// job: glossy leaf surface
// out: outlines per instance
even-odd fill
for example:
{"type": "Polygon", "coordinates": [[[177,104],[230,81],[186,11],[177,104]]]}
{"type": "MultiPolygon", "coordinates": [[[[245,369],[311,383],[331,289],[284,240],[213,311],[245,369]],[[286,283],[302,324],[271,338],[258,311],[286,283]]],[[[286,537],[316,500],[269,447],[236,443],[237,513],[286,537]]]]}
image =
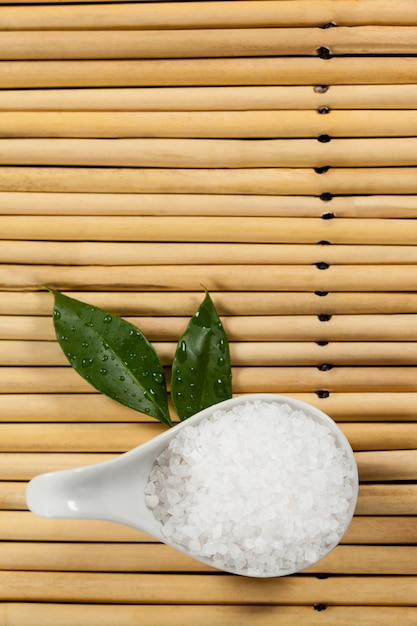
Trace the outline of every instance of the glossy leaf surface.
{"type": "Polygon", "coordinates": [[[172,399],[179,418],[183,420],[205,408],[232,397],[231,368],[228,342],[224,329],[210,296],[208,292],[198,310],[192,318],[184,334],[179,340],[172,368],[171,391],[172,399]]]}
{"type": "Polygon", "coordinates": [[[72,367],[96,389],[124,405],[153,417],[170,426],[172,425],[168,410],[166,385],[163,367],[153,347],[136,327],[124,320],[95,306],[89,305],[50,289],[55,298],[54,313],[54,325],[58,341],[72,367]]]}

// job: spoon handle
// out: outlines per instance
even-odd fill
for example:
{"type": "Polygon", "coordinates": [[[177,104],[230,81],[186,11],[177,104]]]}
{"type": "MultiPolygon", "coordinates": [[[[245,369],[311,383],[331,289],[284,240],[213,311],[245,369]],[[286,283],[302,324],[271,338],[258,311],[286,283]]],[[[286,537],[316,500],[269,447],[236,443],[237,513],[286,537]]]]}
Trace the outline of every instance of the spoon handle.
{"type": "Polygon", "coordinates": [[[107,512],[104,507],[100,505],[99,493],[97,489],[98,479],[97,466],[71,470],[66,470],[39,475],[29,482],[26,494],[26,498],[29,509],[34,513],[43,517],[64,518],[107,519],[107,512]]]}

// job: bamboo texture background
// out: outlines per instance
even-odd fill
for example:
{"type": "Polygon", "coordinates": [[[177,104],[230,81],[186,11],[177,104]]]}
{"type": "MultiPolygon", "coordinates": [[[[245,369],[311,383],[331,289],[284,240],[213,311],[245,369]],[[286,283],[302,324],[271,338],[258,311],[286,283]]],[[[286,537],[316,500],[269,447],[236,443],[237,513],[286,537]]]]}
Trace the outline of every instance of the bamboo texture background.
{"type": "Polygon", "coordinates": [[[0,565],[0,624],[6,626],[273,626],[411,626],[417,624],[417,379],[417,106],[417,4],[412,0],[269,0],[178,2],[75,1],[0,0],[0,565]],[[231,341],[234,393],[275,392],[299,397],[321,408],[338,422],[354,448],[360,471],[360,494],[355,517],[340,546],[318,564],[298,575],[270,580],[246,579],[216,572],[131,529],[107,523],[41,519],[26,511],[25,483],[35,474],[107,460],[161,433],[164,427],[99,395],[70,369],[54,337],[51,295],[41,288],[46,284],[117,313],[137,324],[154,344],[168,371],[175,344],[202,298],[202,284],[210,290],[231,341]]]}

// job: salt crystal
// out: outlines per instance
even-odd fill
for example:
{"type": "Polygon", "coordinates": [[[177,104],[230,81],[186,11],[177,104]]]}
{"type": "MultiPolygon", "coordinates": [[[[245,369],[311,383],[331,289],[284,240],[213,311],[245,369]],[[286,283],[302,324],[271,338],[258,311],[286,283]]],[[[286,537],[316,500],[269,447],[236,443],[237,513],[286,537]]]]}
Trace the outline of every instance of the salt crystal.
{"type": "Polygon", "coordinates": [[[339,448],[329,427],[298,410],[294,411],[287,403],[267,402],[258,400],[237,405],[230,410],[219,410],[196,425],[182,428],[153,465],[145,490],[146,502],[157,519],[162,521],[164,535],[197,558],[203,558],[218,568],[250,575],[274,575],[288,569],[295,571],[320,558],[336,543],[344,530],[351,497],[353,470],[344,451],[339,448]]]}
{"type": "Polygon", "coordinates": [[[159,497],[156,495],[148,495],[146,496],[145,497],[145,502],[148,507],[152,509],[154,509],[159,503],[159,497]]]}

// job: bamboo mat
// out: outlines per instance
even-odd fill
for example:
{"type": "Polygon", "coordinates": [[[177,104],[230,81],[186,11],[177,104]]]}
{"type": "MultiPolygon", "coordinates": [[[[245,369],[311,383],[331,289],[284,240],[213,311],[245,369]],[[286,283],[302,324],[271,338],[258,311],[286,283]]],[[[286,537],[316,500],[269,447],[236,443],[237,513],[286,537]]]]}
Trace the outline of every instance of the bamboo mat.
{"type": "Polygon", "coordinates": [[[260,0],[164,2],[0,0],[0,541],[0,626],[315,626],[409,626],[417,624],[417,83],[417,5],[414,0],[260,0]],[[318,406],[337,421],[354,447],[361,480],[356,514],[341,544],[321,562],[300,574],[278,579],[247,579],[217,572],[132,529],[108,523],[42,519],[26,510],[25,483],[36,474],[104,461],[156,436],[165,427],[98,394],[71,370],[54,337],[51,295],[40,287],[45,284],[117,313],[140,327],[156,347],[168,374],[175,344],[202,298],[202,284],[210,290],[231,342],[234,393],[273,392],[291,395],[318,406]]]}

